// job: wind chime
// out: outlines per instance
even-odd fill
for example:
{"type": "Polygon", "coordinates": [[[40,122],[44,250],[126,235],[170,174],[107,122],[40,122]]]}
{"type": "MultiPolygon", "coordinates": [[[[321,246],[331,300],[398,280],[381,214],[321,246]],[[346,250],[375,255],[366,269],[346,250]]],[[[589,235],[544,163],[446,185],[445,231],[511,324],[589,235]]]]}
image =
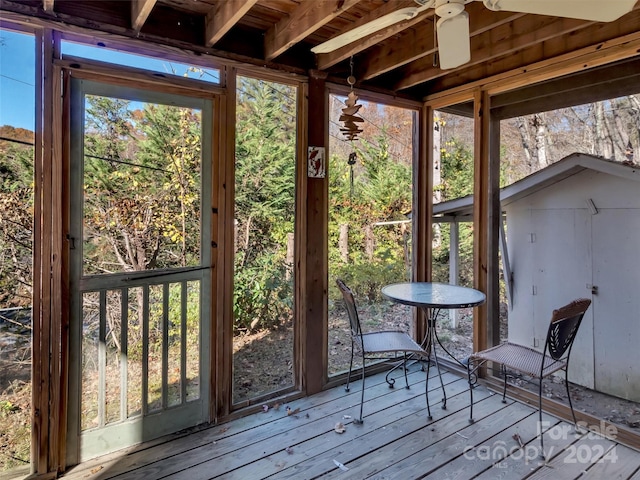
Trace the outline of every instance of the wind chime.
{"type": "MultiPolygon", "coordinates": [[[[364,131],[357,124],[364,122],[363,118],[356,115],[363,105],[357,105],[358,97],[352,88],[356,84],[356,79],[353,73],[353,57],[351,57],[350,64],[350,76],[348,76],[347,81],[351,89],[344,103],[346,107],[342,109],[342,114],[338,120],[344,123],[340,130],[350,143],[358,139],[358,135],[364,131]]],[[[351,152],[348,159],[348,164],[350,167],[350,195],[353,196],[354,184],[354,166],[357,160],[357,155],[352,145],[351,152]]]]}

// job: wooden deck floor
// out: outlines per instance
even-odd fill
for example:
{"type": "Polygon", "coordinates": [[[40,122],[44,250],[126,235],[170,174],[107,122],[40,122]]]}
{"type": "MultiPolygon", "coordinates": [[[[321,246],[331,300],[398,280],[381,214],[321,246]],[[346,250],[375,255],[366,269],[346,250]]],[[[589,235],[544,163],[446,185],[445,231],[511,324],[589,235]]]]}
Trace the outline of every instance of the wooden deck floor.
{"type": "Polygon", "coordinates": [[[398,380],[395,390],[387,387],[382,374],[367,378],[364,425],[353,424],[351,418],[357,416],[361,383],[355,382],[349,394],[339,387],[270,410],[174,439],[156,442],[122,453],[80,465],[65,475],[64,479],[179,479],[192,480],[216,478],[249,480],[260,479],[311,479],[315,478],[372,479],[522,479],[527,478],[580,479],[640,479],[640,453],[611,440],[594,434],[575,436],[570,424],[548,415],[543,416],[553,427],[545,436],[546,464],[538,458],[537,413],[532,407],[512,400],[503,405],[500,396],[481,386],[475,390],[474,424],[468,422],[468,395],[466,379],[452,373],[443,374],[449,398],[446,411],[440,407],[441,394],[436,380],[430,382],[433,421],[428,423],[424,394],[424,373],[418,370],[410,374],[411,390],[406,390],[398,380]],[[346,431],[340,435],[333,428],[339,421],[345,425],[346,431]],[[525,447],[519,448],[515,437],[517,433],[525,447]],[[286,406],[299,412],[287,416],[286,406]]]}

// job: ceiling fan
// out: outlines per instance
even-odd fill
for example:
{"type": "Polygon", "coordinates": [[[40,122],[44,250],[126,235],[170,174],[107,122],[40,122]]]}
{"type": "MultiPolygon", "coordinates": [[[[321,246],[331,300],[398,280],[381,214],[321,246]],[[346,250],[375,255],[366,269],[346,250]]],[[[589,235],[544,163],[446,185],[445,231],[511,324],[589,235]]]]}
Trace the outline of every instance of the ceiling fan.
{"type": "Polygon", "coordinates": [[[403,8],[346,32],[312,48],[311,51],[317,54],[330,52],[397,23],[414,18],[423,11],[433,7],[437,17],[436,30],[440,65],[441,69],[452,69],[470,61],[469,18],[464,6],[472,1],[482,1],[486,8],[495,11],[508,11],[579,19],[604,22],[613,21],[632,10],[637,0],[414,0],[420,6],[403,8]]]}

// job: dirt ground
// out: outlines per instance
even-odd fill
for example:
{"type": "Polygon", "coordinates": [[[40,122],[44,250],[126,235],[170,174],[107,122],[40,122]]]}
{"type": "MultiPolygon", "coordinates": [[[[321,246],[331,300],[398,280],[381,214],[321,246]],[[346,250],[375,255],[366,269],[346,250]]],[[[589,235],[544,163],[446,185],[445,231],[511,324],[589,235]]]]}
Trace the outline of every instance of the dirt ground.
{"type": "Polygon", "coordinates": [[[8,315],[0,319],[0,472],[18,467],[28,465],[30,457],[29,451],[30,447],[31,375],[30,330],[25,324],[25,320],[14,315],[8,315]]]}

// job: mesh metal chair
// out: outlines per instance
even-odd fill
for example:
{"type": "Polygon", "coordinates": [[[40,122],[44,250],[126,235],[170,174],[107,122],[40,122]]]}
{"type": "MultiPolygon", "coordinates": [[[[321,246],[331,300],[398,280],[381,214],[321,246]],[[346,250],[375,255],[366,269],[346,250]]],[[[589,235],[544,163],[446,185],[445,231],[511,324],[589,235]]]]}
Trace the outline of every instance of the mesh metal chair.
{"type": "MultiPolygon", "coordinates": [[[[387,373],[386,380],[390,388],[394,387],[395,380],[389,376],[398,367],[403,368],[406,388],[409,388],[407,376],[406,362],[409,355],[413,354],[423,357],[427,357],[427,352],[410,337],[405,331],[384,331],[362,332],[354,296],[351,291],[342,280],[337,279],[336,283],[342,294],[348,314],[351,332],[351,356],[348,375],[345,390],[348,391],[352,372],[354,353],[360,354],[362,361],[362,388],[360,410],[360,416],[354,423],[363,423],[363,409],[365,385],[365,372],[366,360],[392,360],[399,363],[387,373]]],[[[425,392],[429,417],[431,416],[428,395],[425,381],[425,392]]]]}
{"type": "Polygon", "coordinates": [[[544,349],[542,353],[532,348],[508,342],[471,355],[468,364],[468,376],[470,388],[470,421],[473,422],[473,387],[475,383],[477,369],[488,361],[501,365],[501,369],[504,376],[503,402],[506,402],[507,370],[515,371],[539,380],[539,414],[541,457],[544,458],[544,449],[542,425],[542,384],[544,378],[560,370],[565,372],[565,385],[568,399],[574,423],[577,430],[577,423],[570,395],[568,379],[568,369],[570,354],[575,337],[584,315],[591,303],[590,299],[577,299],[553,312],[546,339],[544,349]]]}

